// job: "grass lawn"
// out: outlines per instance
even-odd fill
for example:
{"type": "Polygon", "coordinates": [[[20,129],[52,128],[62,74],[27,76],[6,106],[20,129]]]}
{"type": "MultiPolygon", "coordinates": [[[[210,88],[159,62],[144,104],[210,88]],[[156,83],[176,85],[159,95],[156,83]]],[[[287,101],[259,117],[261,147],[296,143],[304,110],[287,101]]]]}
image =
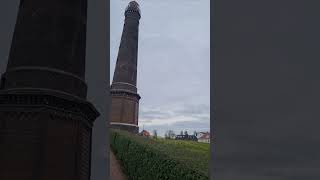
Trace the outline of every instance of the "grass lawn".
{"type": "Polygon", "coordinates": [[[181,162],[186,163],[191,166],[192,166],[200,171],[205,172],[203,173],[208,174],[209,169],[210,149],[210,144],[208,143],[196,142],[192,141],[174,140],[167,139],[161,138],[157,138],[159,139],[149,139],[158,143],[153,144],[160,147],[158,148],[164,150],[163,152],[169,156],[176,159],[181,162]]]}

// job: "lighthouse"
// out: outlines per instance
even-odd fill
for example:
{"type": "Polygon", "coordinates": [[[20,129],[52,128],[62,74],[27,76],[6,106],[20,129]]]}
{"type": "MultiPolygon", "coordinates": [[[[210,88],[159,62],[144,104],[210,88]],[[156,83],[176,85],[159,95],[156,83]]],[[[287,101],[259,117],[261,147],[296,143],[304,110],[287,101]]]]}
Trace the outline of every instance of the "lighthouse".
{"type": "Polygon", "coordinates": [[[125,17],[123,30],[114,74],[110,92],[111,94],[111,123],[110,121],[111,128],[120,129],[132,132],[133,133],[138,133],[139,129],[138,124],[138,119],[139,103],[140,97],[137,91],[137,71],[138,49],[139,19],[140,21],[141,15],[140,9],[138,3],[132,0],[128,5],[124,13],[125,17]]]}

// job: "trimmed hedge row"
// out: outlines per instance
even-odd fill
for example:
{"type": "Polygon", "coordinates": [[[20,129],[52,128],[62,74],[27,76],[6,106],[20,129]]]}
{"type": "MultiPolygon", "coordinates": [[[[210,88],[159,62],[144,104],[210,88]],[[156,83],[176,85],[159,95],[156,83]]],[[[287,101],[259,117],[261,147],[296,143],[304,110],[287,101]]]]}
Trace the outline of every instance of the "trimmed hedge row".
{"type": "Polygon", "coordinates": [[[164,146],[160,143],[155,140],[150,139],[135,135],[128,132],[117,130],[111,129],[111,147],[116,156],[122,163],[123,169],[130,179],[137,180],[155,180],[159,179],[164,180],[208,180],[208,174],[206,170],[202,171],[196,168],[197,164],[186,162],[169,154],[170,150],[168,146],[164,146]]]}

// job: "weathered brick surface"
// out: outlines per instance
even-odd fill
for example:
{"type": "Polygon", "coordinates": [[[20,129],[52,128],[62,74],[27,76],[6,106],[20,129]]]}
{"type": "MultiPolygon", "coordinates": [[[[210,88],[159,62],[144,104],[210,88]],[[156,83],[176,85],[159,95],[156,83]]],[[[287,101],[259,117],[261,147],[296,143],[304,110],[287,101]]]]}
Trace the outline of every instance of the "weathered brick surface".
{"type": "Polygon", "coordinates": [[[77,179],[89,180],[90,163],[91,128],[83,123],[83,117],[45,108],[32,108],[25,112],[22,108],[11,111],[0,109],[0,157],[1,161],[0,166],[0,179],[16,180],[21,179],[31,180],[38,179],[48,180],[59,179],[67,180],[68,179],[77,179]]]}
{"type": "Polygon", "coordinates": [[[91,134],[93,122],[99,114],[92,105],[86,101],[87,87],[85,80],[85,59],[87,4],[87,0],[21,0],[8,61],[6,72],[1,76],[0,91],[0,180],[90,180],[91,134]]]}
{"type": "Polygon", "coordinates": [[[126,130],[135,132],[137,131],[139,102],[140,97],[137,93],[137,68],[138,46],[138,41],[139,21],[141,16],[139,6],[136,2],[130,2],[125,12],[125,20],[116,65],[112,83],[111,88],[111,127],[118,128],[126,130]],[[125,124],[131,124],[132,126],[127,127],[125,124]]]}

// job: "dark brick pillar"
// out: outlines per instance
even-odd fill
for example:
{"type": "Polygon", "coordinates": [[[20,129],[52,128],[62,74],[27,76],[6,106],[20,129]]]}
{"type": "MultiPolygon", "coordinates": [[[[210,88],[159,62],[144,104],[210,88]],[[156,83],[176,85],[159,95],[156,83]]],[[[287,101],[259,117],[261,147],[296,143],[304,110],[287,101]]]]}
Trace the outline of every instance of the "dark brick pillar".
{"type": "Polygon", "coordinates": [[[86,101],[87,86],[84,80],[85,74],[86,14],[87,8],[87,0],[21,0],[6,72],[1,76],[0,98],[0,180],[89,180],[90,176],[91,150],[91,138],[93,122],[99,114],[91,103],[86,101]]]}

